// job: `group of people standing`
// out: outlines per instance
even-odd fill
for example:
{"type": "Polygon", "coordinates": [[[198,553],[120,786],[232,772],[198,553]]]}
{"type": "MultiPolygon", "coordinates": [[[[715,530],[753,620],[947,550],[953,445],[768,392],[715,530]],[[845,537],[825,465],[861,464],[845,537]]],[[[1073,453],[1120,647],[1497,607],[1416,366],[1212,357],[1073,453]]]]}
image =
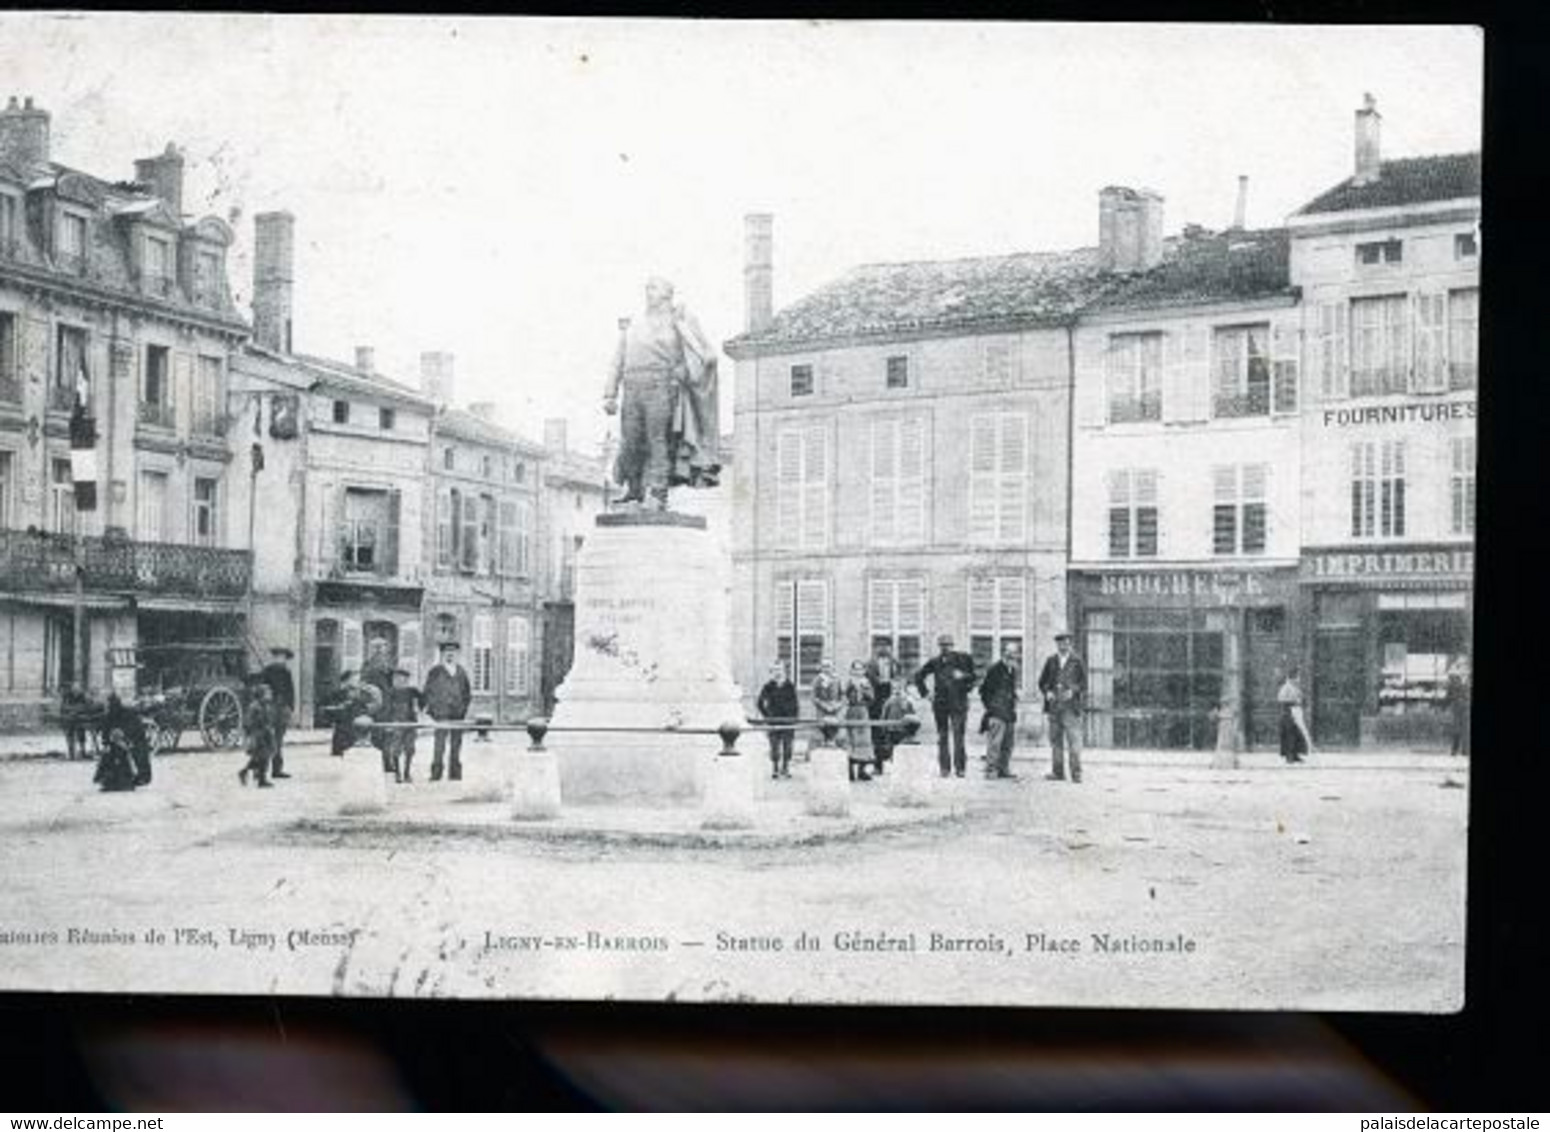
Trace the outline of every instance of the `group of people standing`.
{"type": "Polygon", "coordinates": [[[274,780],[292,777],[284,768],[284,740],[296,706],[295,682],[289,666],[294,654],[288,647],[276,646],[270,649],[272,660],[261,671],[247,678],[249,694],[244,713],[247,761],[238,773],[239,782],[246,786],[251,775],[259,788],[273,788],[274,780]]]}
{"type": "MultiPolygon", "coordinates": [[[[981,679],[972,656],[956,649],[953,637],[945,634],[938,638],[938,653],[909,676],[902,671],[888,644],[879,644],[871,662],[853,661],[847,679],[840,679],[831,660],[823,660],[810,690],[822,743],[847,749],[852,781],[867,781],[884,771],[896,745],[913,738],[920,725],[908,693],[912,688],[922,699],[929,698],[936,727],[940,776],[967,776],[966,733],[970,694],[978,687],[983,707],[981,730],[987,737],[984,770],[989,779],[1016,779],[1011,769],[1021,685],[1021,647],[1009,641],[981,679]]],[[[1065,780],[1068,755],[1071,781],[1081,782],[1081,716],[1087,689],[1086,668],[1072,650],[1070,633],[1056,633],[1056,651],[1046,662],[1037,682],[1049,720],[1052,748],[1051,780],[1065,780]]],[[[790,778],[794,728],[782,725],[800,719],[799,697],[784,662],[776,661],[757,699],[757,712],[768,725],[772,778],[790,778]]]]}
{"type": "MultiPolygon", "coordinates": [[[[423,713],[438,723],[458,724],[466,719],[472,697],[471,684],[467,671],[459,662],[460,645],[453,640],[440,644],[438,661],[428,672],[423,689],[412,686],[410,670],[391,663],[386,639],[373,640],[370,655],[360,670],[343,672],[334,698],[324,709],[324,716],[333,723],[331,753],[338,757],[364,737],[380,752],[383,772],[392,775],[397,783],[412,783],[412,766],[417,747],[415,726],[423,713]]],[[[430,781],[462,779],[462,727],[437,727],[433,743],[430,781]]]]}

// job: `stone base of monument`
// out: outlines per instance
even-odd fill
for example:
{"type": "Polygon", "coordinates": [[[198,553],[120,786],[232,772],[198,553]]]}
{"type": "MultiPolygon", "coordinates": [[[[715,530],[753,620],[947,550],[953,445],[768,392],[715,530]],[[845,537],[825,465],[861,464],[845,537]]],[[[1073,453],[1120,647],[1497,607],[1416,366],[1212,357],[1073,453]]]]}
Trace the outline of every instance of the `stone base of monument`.
{"type": "Polygon", "coordinates": [[[804,806],[806,813],[811,816],[844,817],[850,813],[851,787],[849,776],[849,753],[841,747],[815,746],[810,749],[810,760],[806,778],[807,788],[804,806]]]}
{"type": "Polygon", "coordinates": [[[562,809],[560,777],[555,753],[551,750],[524,750],[511,753],[507,761],[509,766],[510,817],[518,821],[542,821],[558,817],[562,809]]]}
{"type": "Polygon", "coordinates": [[[744,756],[711,755],[704,769],[704,785],[701,827],[708,830],[729,830],[750,828],[754,823],[756,761],[744,756]]]}
{"type": "Polygon", "coordinates": [[[712,732],[728,722],[744,727],[740,690],[731,678],[727,611],[728,563],[700,517],[671,512],[604,513],[583,545],[576,566],[573,666],[558,691],[546,743],[556,753],[564,805],[697,805],[705,798],[707,761],[721,747],[715,734],[688,734],[689,730],[712,732]]]}
{"type": "Polygon", "coordinates": [[[378,814],[386,810],[388,803],[388,777],[382,769],[381,752],[368,744],[359,744],[347,750],[342,758],[338,786],[337,812],[342,815],[378,814]]]}
{"type": "Polygon", "coordinates": [[[935,754],[920,744],[900,744],[894,748],[888,772],[886,776],[886,804],[893,807],[911,808],[931,805],[939,776],[935,754]]]}

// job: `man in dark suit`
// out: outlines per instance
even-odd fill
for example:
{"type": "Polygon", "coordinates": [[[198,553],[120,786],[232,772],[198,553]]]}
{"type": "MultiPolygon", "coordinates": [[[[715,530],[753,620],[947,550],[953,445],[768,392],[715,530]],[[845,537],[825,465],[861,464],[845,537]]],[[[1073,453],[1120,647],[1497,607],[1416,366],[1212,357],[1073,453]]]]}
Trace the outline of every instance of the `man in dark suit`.
{"type": "Polygon", "coordinates": [[[283,754],[283,741],[294,711],[296,698],[294,680],[288,665],[294,654],[288,647],[277,646],[270,649],[273,660],[262,670],[261,679],[270,688],[273,699],[271,706],[273,738],[270,777],[281,779],[291,777],[284,769],[283,754]]]}
{"type": "Polygon", "coordinates": [[[1014,746],[1020,672],[1020,644],[1008,642],[1003,645],[1002,657],[988,668],[980,689],[984,712],[981,729],[987,734],[985,774],[987,778],[1012,779],[1018,777],[1010,771],[1010,760],[1014,746]]]}
{"type": "Polygon", "coordinates": [[[964,778],[966,771],[965,733],[969,694],[977,680],[973,658],[969,655],[955,650],[953,637],[945,634],[938,638],[939,654],[922,666],[912,681],[922,697],[928,694],[925,682],[928,677],[932,680],[931,698],[938,738],[940,775],[945,778],[954,773],[964,778]],[[952,749],[949,753],[949,730],[951,734],[952,749]]]}
{"type": "Polygon", "coordinates": [[[1081,783],[1082,714],[1087,688],[1087,678],[1083,662],[1072,650],[1071,633],[1062,631],[1055,634],[1057,652],[1046,660],[1037,684],[1044,698],[1044,710],[1048,717],[1052,750],[1052,771],[1046,778],[1057,781],[1065,779],[1065,757],[1068,750],[1072,783],[1081,783]]]}
{"type": "MultiPolygon", "coordinates": [[[[449,640],[441,645],[441,660],[428,672],[423,689],[423,706],[435,721],[446,723],[458,723],[466,718],[471,699],[471,686],[468,674],[458,661],[459,645],[449,640]]],[[[435,733],[430,775],[431,781],[440,781],[444,770],[444,756],[450,748],[450,763],[445,765],[450,780],[460,780],[463,774],[460,757],[463,734],[460,728],[438,728],[435,733]]]]}

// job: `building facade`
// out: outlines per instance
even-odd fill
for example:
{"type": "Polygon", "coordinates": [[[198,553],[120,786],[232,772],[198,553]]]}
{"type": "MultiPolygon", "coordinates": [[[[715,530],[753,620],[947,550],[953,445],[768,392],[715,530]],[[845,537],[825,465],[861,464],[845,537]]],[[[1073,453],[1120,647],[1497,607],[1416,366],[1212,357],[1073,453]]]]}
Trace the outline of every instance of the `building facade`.
{"type": "MultiPolygon", "coordinates": [[[[508,723],[539,714],[540,682],[536,644],[540,643],[538,512],[544,451],[496,422],[494,405],[478,402],[465,410],[442,408],[434,418],[429,477],[434,493],[434,524],[427,524],[426,560],[430,563],[424,612],[429,656],[442,642],[459,642],[474,692],[470,715],[508,723]]],[[[427,355],[421,362],[426,376],[450,381],[450,355],[427,355]]]]}
{"type": "MultiPolygon", "coordinates": [[[[1089,671],[1088,742],[1124,748],[1202,748],[1216,745],[1221,714],[1230,711],[1239,739],[1252,748],[1274,747],[1277,740],[1277,688],[1300,650],[1297,618],[1300,485],[1300,313],[1289,279],[1285,230],[1209,232],[1191,225],[1181,237],[1163,240],[1161,216],[1146,216],[1141,246],[1124,277],[1082,312],[1076,332],[1070,585],[1072,624],[1089,671]]],[[[1161,214],[1157,196],[1107,188],[1117,207],[1161,214]]]]}
{"type": "Polygon", "coordinates": [[[574,450],[569,444],[567,424],[563,419],[550,419],[544,425],[544,458],[540,515],[540,575],[539,698],[545,715],[553,711],[556,690],[568,674],[573,657],[576,562],[585,540],[594,527],[596,517],[606,509],[611,490],[609,454],[591,455],[574,450]]]}
{"type": "Polygon", "coordinates": [[[1314,740],[1330,747],[1442,743],[1447,730],[1446,669],[1470,650],[1473,602],[1480,233],[1479,153],[1382,160],[1379,114],[1370,101],[1357,113],[1354,176],[1320,195],[1290,218],[1292,282],[1301,289],[1309,378],[1302,414],[1303,460],[1301,587],[1314,740]]]}
{"type": "Polygon", "coordinates": [[[772,660],[787,661],[800,687],[807,687],[825,658],[842,670],[886,641],[907,669],[931,655],[937,634],[950,633],[984,665],[1010,640],[1031,651],[1065,616],[1071,319],[1077,307],[1104,284],[1098,252],[865,266],[776,314],[772,313],[770,219],[756,215],[748,220],[748,329],[724,347],[736,362],[733,513],[734,675],[746,690],[759,687],[772,660]]]}
{"type": "Polygon", "coordinates": [[[255,568],[253,638],[261,649],[281,644],[293,648],[301,718],[313,721],[316,707],[329,699],[343,670],[360,668],[374,641],[384,641],[389,659],[418,675],[426,647],[421,616],[428,574],[424,530],[434,502],[427,474],[435,405],[428,395],[377,372],[373,350],[360,346],[353,365],[292,351],[293,312],[290,307],[294,221],[288,213],[265,213],[256,218],[254,340],[233,365],[248,420],[265,452],[262,469],[253,477],[255,568]]]}
{"type": "Polygon", "coordinates": [[[189,222],[182,211],[184,157],[175,147],[136,163],[134,179],[110,182],[52,160],[49,112],[13,97],[0,113],[0,714],[13,723],[36,722],[66,684],[77,679],[99,694],[110,685],[109,650],[137,649],[142,688],[183,679],[165,646],[196,640],[241,638],[251,561],[240,526],[230,522],[235,479],[242,474],[228,436],[228,357],[248,332],[231,299],[225,270],[232,231],[215,216],[189,222]],[[97,437],[90,458],[98,485],[96,508],[76,514],[68,422],[77,403],[95,418],[97,437]]]}

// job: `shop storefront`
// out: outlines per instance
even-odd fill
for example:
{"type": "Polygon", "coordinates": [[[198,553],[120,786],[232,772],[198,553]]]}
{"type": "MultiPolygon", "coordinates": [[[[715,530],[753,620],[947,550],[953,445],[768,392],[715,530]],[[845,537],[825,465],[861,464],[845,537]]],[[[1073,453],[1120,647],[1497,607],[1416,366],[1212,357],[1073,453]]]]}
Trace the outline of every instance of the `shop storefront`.
{"type": "Polygon", "coordinates": [[[1086,738],[1091,745],[1143,749],[1204,749],[1216,745],[1219,715],[1224,706],[1234,713],[1241,742],[1252,748],[1271,749],[1277,744],[1277,687],[1298,646],[1294,624],[1297,590],[1295,568],[1191,569],[1073,572],[1070,583],[1075,624],[1080,626],[1080,647],[1088,665],[1090,694],[1086,738]]]}
{"type": "Polygon", "coordinates": [[[1310,707],[1315,744],[1331,748],[1384,746],[1433,747],[1448,744],[1450,719],[1447,701],[1447,669],[1454,659],[1470,653],[1474,556],[1471,548],[1442,545],[1311,549],[1304,552],[1301,574],[1312,632],[1310,647],[1312,672],[1310,707]]]}

